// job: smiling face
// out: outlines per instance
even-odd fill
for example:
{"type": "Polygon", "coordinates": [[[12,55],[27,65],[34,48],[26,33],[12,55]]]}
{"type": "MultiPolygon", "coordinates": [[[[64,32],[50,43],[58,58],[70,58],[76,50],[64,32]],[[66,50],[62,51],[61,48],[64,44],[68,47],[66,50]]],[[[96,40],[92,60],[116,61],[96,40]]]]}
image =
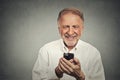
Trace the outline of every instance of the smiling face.
{"type": "Polygon", "coordinates": [[[72,49],[77,43],[80,37],[83,30],[83,20],[77,15],[71,13],[67,13],[63,15],[62,15],[60,19],[58,21],[58,26],[59,32],[64,42],[68,48],[68,49],[72,49]]]}

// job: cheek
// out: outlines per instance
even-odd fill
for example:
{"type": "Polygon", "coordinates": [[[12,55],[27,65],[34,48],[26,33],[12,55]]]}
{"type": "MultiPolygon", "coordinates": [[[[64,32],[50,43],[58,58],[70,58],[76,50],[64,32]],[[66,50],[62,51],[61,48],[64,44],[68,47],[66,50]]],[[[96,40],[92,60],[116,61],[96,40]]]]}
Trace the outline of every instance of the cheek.
{"type": "Polygon", "coordinates": [[[60,30],[60,34],[63,35],[68,31],[66,30],[60,30]]]}
{"type": "Polygon", "coordinates": [[[80,36],[82,32],[82,30],[80,28],[79,30],[75,30],[75,34],[76,33],[80,36]]]}
{"type": "Polygon", "coordinates": [[[75,33],[80,34],[80,30],[74,30],[75,33]]]}

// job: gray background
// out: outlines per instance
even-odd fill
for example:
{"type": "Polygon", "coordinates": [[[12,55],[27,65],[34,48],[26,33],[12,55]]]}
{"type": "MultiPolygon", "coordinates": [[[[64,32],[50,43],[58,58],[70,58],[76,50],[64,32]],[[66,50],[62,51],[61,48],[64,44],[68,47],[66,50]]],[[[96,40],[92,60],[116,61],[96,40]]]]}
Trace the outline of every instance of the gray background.
{"type": "Polygon", "coordinates": [[[0,0],[0,80],[31,80],[31,73],[33,66],[38,54],[39,48],[43,46],[44,44],[49,42],[60,38],[57,28],[57,24],[56,21],[58,13],[60,10],[66,7],[76,7],[80,9],[84,12],[85,19],[85,23],[84,32],[81,38],[83,40],[88,42],[97,48],[101,53],[102,58],[105,71],[106,79],[107,80],[120,80],[120,62],[119,64],[120,58],[120,25],[120,5],[119,7],[120,1],[114,0],[61,0],[10,0],[0,0]]]}

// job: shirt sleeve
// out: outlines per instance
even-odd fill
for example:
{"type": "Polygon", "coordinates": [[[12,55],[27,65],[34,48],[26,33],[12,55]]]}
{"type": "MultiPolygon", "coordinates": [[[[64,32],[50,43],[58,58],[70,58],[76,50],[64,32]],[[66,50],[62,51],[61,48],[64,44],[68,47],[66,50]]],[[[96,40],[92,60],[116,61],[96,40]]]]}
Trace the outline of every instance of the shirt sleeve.
{"type": "Polygon", "coordinates": [[[34,65],[32,72],[32,80],[50,80],[52,78],[54,79],[55,78],[57,80],[58,79],[55,73],[54,68],[52,71],[49,67],[49,56],[47,51],[45,47],[42,47],[39,52],[38,57],[34,65]],[[53,77],[53,76],[54,76],[55,77],[53,77]],[[51,77],[51,76],[52,76],[52,77],[51,77]]]}
{"type": "Polygon", "coordinates": [[[86,80],[105,80],[104,70],[101,58],[100,54],[98,50],[95,50],[94,52],[93,50],[94,56],[90,58],[88,68],[88,77],[87,75],[86,80]]]}
{"type": "Polygon", "coordinates": [[[42,47],[39,52],[38,57],[34,65],[32,72],[32,80],[47,80],[47,73],[48,69],[47,71],[48,62],[47,57],[48,57],[46,53],[43,49],[42,47]],[[44,54],[43,55],[43,53],[44,53],[44,54]]]}

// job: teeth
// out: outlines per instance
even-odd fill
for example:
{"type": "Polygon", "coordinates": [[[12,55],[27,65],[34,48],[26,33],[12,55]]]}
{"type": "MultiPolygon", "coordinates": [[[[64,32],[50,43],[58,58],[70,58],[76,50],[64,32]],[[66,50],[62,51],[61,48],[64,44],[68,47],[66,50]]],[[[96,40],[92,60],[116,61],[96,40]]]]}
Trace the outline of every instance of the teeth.
{"type": "Polygon", "coordinates": [[[75,38],[73,37],[68,37],[69,40],[73,40],[75,38]]]}
{"type": "Polygon", "coordinates": [[[76,36],[77,38],[77,35],[71,35],[65,34],[64,37],[71,41],[75,39],[76,36]]]}

